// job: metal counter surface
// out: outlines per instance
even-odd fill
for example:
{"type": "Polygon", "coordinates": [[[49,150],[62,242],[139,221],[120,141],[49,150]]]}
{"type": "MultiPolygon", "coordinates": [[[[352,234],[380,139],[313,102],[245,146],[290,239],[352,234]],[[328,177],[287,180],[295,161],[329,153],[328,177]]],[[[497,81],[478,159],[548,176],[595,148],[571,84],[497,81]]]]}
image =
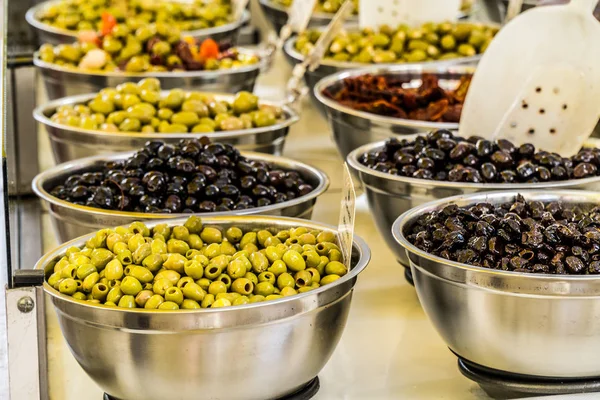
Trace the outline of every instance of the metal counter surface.
{"type": "MultiPolygon", "coordinates": [[[[456,358],[446,347],[424,314],[413,287],[405,282],[403,268],[397,264],[393,255],[376,229],[364,196],[358,191],[355,232],[367,241],[372,250],[372,261],[357,283],[347,326],[340,343],[328,364],[320,374],[321,388],[314,400],[345,399],[434,399],[463,400],[488,399],[484,392],[474,383],[463,377],[457,369],[456,358]]],[[[306,97],[300,122],[293,126],[283,154],[321,168],[330,176],[331,185],[327,193],[321,197],[315,209],[314,220],[337,225],[340,204],[342,173],[342,161],[330,136],[327,122],[306,97]]],[[[50,400],[102,400],[102,391],[80,368],[66,346],[49,300],[46,304],[47,322],[48,376],[50,384],[50,400]]],[[[279,57],[271,71],[258,79],[257,93],[271,100],[282,99],[291,70],[283,57],[279,57]]],[[[49,251],[56,244],[47,213],[44,219],[44,248],[49,251]]],[[[44,134],[40,134],[41,166],[52,164],[47,139],[44,134]]]]}

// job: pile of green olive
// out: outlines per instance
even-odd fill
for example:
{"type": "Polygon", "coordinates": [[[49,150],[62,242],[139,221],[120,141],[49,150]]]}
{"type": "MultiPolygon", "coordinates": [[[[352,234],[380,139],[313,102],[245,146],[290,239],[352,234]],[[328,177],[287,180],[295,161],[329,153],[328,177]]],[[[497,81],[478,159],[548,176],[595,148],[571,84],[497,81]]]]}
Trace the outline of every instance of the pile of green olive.
{"type": "MultiPolygon", "coordinates": [[[[318,0],[314,10],[317,12],[332,13],[336,13],[339,9],[345,0],[318,0]]],[[[294,0],[276,0],[277,3],[287,7],[291,6],[294,0]]],[[[352,0],[354,4],[354,13],[357,14],[358,12],[358,0],[352,0]]]]}
{"type": "Polygon", "coordinates": [[[43,23],[56,28],[72,31],[101,30],[102,14],[106,12],[112,15],[117,22],[124,23],[132,31],[154,22],[164,22],[181,30],[186,31],[205,29],[230,23],[232,18],[231,7],[228,1],[205,1],[196,0],[192,3],[170,1],[142,0],[63,0],[46,6],[36,17],[43,23]]]}
{"type": "Polygon", "coordinates": [[[104,88],[91,100],[84,104],[59,106],[50,118],[55,123],[88,130],[98,130],[106,132],[183,133],[207,133],[211,132],[240,130],[274,125],[286,118],[281,107],[259,104],[258,97],[248,92],[238,92],[232,102],[216,99],[211,94],[192,91],[187,93],[181,89],[173,89],[161,95],[159,80],[152,78],[147,78],[137,83],[129,82],[121,84],[114,88],[104,88]]]}
{"type": "Polygon", "coordinates": [[[258,63],[259,59],[256,55],[242,54],[233,47],[210,58],[198,58],[201,43],[190,37],[182,37],[179,29],[164,22],[158,22],[153,24],[145,25],[133,30],[125,24],[119,24],[114,27],[111,33],[102,37],[100,42],[92,41],[85,41],[59,45],[43,44],[39,50],[39,57],[42,61],[58,65],[62,67],[82,70],[105,71],[122,71],[134,73],[195,70],[212,70],[237,68],[258,63]]]}
{"type": "MultiPolygon", "coordinates": [[[[363,63],[409,63],[451,59],[463,57],[471,57],[484,52],[497,32],[498,28],[481,24],[471,23],[426,23],[416,28],[412,28],[406,25],[401,25],[395,29],[385,25],[376,30],[370,29],[342,33],[333,40],[324,58],[337,61],[363,63]]],[[[309,54],[322,33],[318,30],[310,30],[300,34],[296,41],[296,50],[305,55],[309,54]]]]}
{"type": "Polygon", "coordinates": [[[115,307],[171,310],[227,307],[272,300],[305,292],[333,282],[347,273],[339,247],[335,244],[336,235],[329,231],[311,231],[304,227],[293,228],[276,232],[268,230],[246,231],[236,227],[225,229],[203,225],[200,217],[192,216],[182,225],[170,227],[166,224],[160,224],[151,229],[139,221],[127,227],[99,230],[82,248],[70,247],[61,259],[57,261],[47,281],[53,288],[76,299],[115,307]]]}
{"type": "MultiPolygon", "coordinates": [[[[315,11],[319,12],[332,13],[336,13],[339,9],[345,0],[318,0],[315,11]]],[[[462,0],[461,5],[461,11],[467,12],[471,9],[473,0],[462,0]]],[[[287,7],[291,6],[294,0],[276,0],[277,3],[287,7]]],[[[358,0],[352,0],[354,4],[354,13],[358,15],[358,9],[359,7],[358,0]]]]}

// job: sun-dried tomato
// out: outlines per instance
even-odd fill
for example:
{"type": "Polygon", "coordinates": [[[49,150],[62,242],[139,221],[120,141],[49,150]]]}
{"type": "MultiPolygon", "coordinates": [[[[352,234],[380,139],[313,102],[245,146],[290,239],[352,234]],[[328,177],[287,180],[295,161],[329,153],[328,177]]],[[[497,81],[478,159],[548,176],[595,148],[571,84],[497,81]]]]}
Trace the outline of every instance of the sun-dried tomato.
{"type": "Polygon", "coordinates": [[[398,118],[437,122],[458,122],[462,108],[471,79],[471,75],[462,76],[455,90],[446,90],[440,86],[438,76],[431,74],[422,74],[420,85],[416,88],[412,80],[383,75],[377,76],[367,74],[362,76],[343,79],[342,88],[336,91],[325,90],[323,94],[346,106],[358,110],[398,118]]]}

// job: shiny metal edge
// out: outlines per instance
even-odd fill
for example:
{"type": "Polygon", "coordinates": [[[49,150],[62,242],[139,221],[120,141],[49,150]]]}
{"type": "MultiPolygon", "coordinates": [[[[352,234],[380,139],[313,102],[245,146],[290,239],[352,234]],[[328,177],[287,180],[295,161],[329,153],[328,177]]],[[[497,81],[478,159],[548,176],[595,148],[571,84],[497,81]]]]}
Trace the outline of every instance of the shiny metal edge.
{"type": "Polygon", "coordinates": [[[224,69],[218,70],[211,70],[174,72],[170,71],[138,73],[130,73],[122,71],[96,71],[76,70],[67,68],[41,60],[37,51],[34,53],[33,64],[38,68],[59,72],[68,76],[70,75],[89,76],[93,77],[97,76],[137,78],[142,79],[151,77],[158,78],[184,78],[199,77],[214,78],[219,76],[228,75],[242,74],[260,70],[268,64],[267,60],[261,56],[261,51],[237,47],[235,48],[242,54],[249,55],[253,55],[259,58],[259,62],[249,65],[237,68],[224,69]]]}
{"type": "MultiPolygon", "coordinates": [[[[538,190],[509,190],[503,191],[480,192],[475,194],[459,195],[429,202],[414,208],[404,213],[397,218],[392,227],[392,234],[397,242],[409,253],[413,253],[420,258],[464,271],[477,273],[502,278],[517,278],[525,280],[539,280],[545,283],[593,282],[600,285],[600,275],[561,275],[525,273],[510,271],[504,271],[474,266],[444,259],[426,252],[413,245],[404,235],[404,230],[414,223],[417,218],[423,214],[438,210],[450,204],[455,204],[460,207],[472,205],[481,202],[490,202],[494,204],[501,204],[521,194],[527,200],[535,200],[544,202],[561,200],[571,204],[579,203],[592,204],[600,204],[600,194],[589,191],[565,190],[558,191],[538,190]]],[[[588,294],[580,295],[576,293],[563,294],[541,293],[539,289],[534,293],[518,292],[512,294],[519,295],[532,294],[538,296],[596,298],[600,295],[592,296],[588,294]]],[[[419,266],[415,266],[437,279],[447,280],[419,266]]],[[[456,280],[454,283],[474,286],[472,282],[456,280]]],[[[489,290],[502,291],[498,289],[484,288],[489,290]]]]}
{"type": "MultiPolygon", "coordinates": [[[[99,216],[116,216],[149,220],[174,219],[173,214],[157,213],[143,213],[105,210],[98,208],[77,205],[57,198],[49,193],[44,187],[45,183],[56,176],[91,166],[100,162],[125,159],[135,153],[130,151],[111,155],[102,155],[83,158],[57,165],[38,174],[32,182],[32,189],[37,196],[48,203],[58,206],[76,210],[89,214],[99,216]]],[[[273,204],[268,206],[238,211],[239,216],[247,213],[266,212],[294,206],[315,199],[328,189],[330,182],[329,177],[319,169],[304,163],[287,158],[260,153],[250,152],[241,152],[242,155],[252,160],[266,161],[271,164],[288,169],[301,168],[310,171],[311,175],[320,182],[309,194],[285,202],[273,204]]],[[[230,212],[215,212],[208,215],[217,216],[230,215],[230,212]]],[[[187,214],[180,214],[182,217],[187,214]]]]}
{"type": "Polygon", "coordinates": [[[323,91],[338,82],[347,78],[353,78],[368,74],[375,75],[411,73],[417,74],[430,73],[452,73],[468,75],[472,75],[475,71],[476,67],[465,65],[455,65],[445,66],[437,64],[378,64],[371,67],[367,67],[349,70],[344,70],[321,79],[314,87],[314,94],[317,100],[329,108],[347,114],[373,121],[377,123],[413,127],[420,129],[441,129],[458,130],[458,123],[442,123],[387,117],[376,114],[355,110],[323,95],[323,91]]]}
{"type": "Polygon", "coordinates": [[[374,170],[363,165],[358,160],[360,155],[383,147],[386,141],[382,141],[362,146],[356,149],[349,154],[346,161],[351,168],[361,174],[361,180],[363,180],[362,174],[384,180],[431,188],[446,188],[461,189],[484,190],[482,189],[509,191],[520,190],[549,189],[560,189],[600,182],[600,176],[581,179],[562,181],[554,181],[534,183],[472,183],[426,180],[394,175],[374,170]]]}
{"type": "MultiPolygon", "coordinates": [[[[63,0],[52,0],[39,3],[27,10],[25,15],[25,19],[29,25],[38,30],[57,35],[61,35],[67,37],[72,37],[75,41],[79,32],[65,29],[56,28],[43,23],[37,18],[37,14],[43,9],[56,3],[59,3],[63,0]]],[[[235,30],[239,28],[244,24],[250,20],[250,12],[245,9],[240,18],[237,20],[221,26],[204,29],[189,31],[182,31],[182,35],[189,36],[208,36],[235,30]]]]}
{"type": "MultiPolygon", "coordinates": [[[[47,115],[63,105],[72,105],[87,102],[95,97],[97,93],[79,95],[66,97],[48,102],[36,107],[33,111],[33,116],[35,120],[42,124],[58,129],[65,130],[79,134],[92,136],[109,138],[117,136],[122,137],[132,137],[138,139],[158,140],[164,139],[166,134],[162,133],[146,133],[106,132],[94,130],[89,130],[58,124],[52,121],[47,115]]],[[[275,102],[267,101],[260,101],[259,104],[281,107],[286,115],[285,120],[267,127],[254,128],[241,130],[229,131],[222,131],[211,133],[180,133],[168,134],[169,138],[189,139],[198,138],[205,136],[213,140],[224,139],[254,135],[286,128],[298,122],[300,118],[299,114],[293,108],[286,104],[279,104],[275,102]]],[[[200,90],[199,92],[214,96],[220,100],[232,101],[235,95],[224,93],[204,92],[200,90]]],[[[162,90],[161,95],[168,93],[168,90],[162,90]]]]}
{"type": "MultiPolygon", "coordinates": [[[[263,7],[275,10],[282,13],[288,14],[288,8],[271,0],[258,0],[263,7]]],[[[313,12],[311,16],[311,20],[317,20],[321,23],[325,24],[329,22],[334,17],[335,13],[317,12],[313,12]]],[[[358,15],[353,15],[346,19],[350,23],[358,23],[358,15]]]]}
{"type": "MultiPolygon", "coordinates": [[[[353,250],[358,251],[359,259],[346,275],[329,284],[307,292],[270,301],[213,309],[187,310],[179,310],[175,312],[168,310],[122,309],[104,305],[90,304],[85,301],[74,299],[70,296],[64,295],[52,287],[45,281],[43,286],[46,293],[59,300],[85,307],[92,310],[97,309],[114,313],[159,314],[168,314],[177,315],[201,313],[206,314],[231,313],[242,310],[266,308],[271,305],[275,306],[313,296],[333,289],[355,279],[367,266],[370,260],[371,254],[369,247],[361,237],[354,235],[353,242],[353,250]]],[[[297,218],[254,215],[250,216],[219,216],[201,217],[204,225],[217,225],[224,222],[247,226],[256,225],[269,225],[275,227],[288,228],[300,226],[319,230],[337,232],[337,228],[330,225],[297,218]]],[[[35,265],[33,269],[44,269],[54,260],[63,255],[70,246],[83,246],[86,241],[93,237],[95,233],[91,233],[63,244],[43,256],[35,265]]],[[[183,224],[188,217],[182,218],[153,221],[145,224],[150,228],[162,223],[171,225],[183,224]]],[[[315,309],[323,306],[316,302],[311,306],[315,309]]],[[[278,316],[274,316],[272,320],[279,320],[278,316]]],[[[302,310],[306,312],[310,310],[302,310]]]]}

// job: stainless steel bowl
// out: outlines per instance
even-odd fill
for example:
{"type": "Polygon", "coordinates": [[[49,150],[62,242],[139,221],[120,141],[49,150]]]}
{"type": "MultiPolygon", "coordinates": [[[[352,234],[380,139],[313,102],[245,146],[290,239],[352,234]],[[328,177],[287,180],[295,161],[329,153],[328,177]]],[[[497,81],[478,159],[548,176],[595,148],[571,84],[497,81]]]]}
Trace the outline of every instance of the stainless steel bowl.
{"type": "Polygon", "coordinates": [[[352,171],[359,176],[365,190],[369,206],[374,216],[378,229],[389,247],[394,253],[399,263],[406,267],[410,265],[404,250],[393,237],[391,229],[394,222],[404,212],[431,201],[458,195],[467,195],[487,191],[505,191],[535,189],[556,190],[566,189],[589,190],[600,190],[600,176],[576,180],[535,183],[502,184],[445,182],[412,178],[397,176],[373,170],[361,164],[358,160],[360,155],[383,147],[384,142],[379,142],[360,147],[349,154],[347,160],[352,171]]]}
{"type": "MultiPolygon", "coordinates": [[[[312,94],[315,87],[319,81],[327,76],[346,70],[368,67],[374,64],[366,64],[351,62],[342,62],[329,59],[324,59],[317,68],[313,71],[308,70],[305,75],[305,81],[312,94]]],[[[459,58],[448,60],[433,61],[418,63],[405,63],[377,64],[379,68],[391,67],[400,65],[405,66],[447,66],[461,64],[474,65],[479,62],[481,55],[459,58]]],[[[304,56],[295,49],[297,37],[292,37],[285,42],[284,51],[289,61],[294,65],[304,61],[304,56]]]]}
{"type": "MultiPolygon", "coordinates": [[[[299,121],[299,115],[291,107],[278,105],[284,110],[285,119],[272,126],[242,130],[199,134],[195,133],[166,134],[160,133],[131,133],[121,132],[117,133],[88,130],[67,126],[53,122],[50,118],[57,108],[62,105],[72,105],[84,103],[94,98],[95,94],[87,94],[60,99],[42,105],[34,110],[33,115],[36,120],[43,125],[49,136],[55,160],[58,164],[86,157],[140,149],[147,140],[158,140],[170,143],[177,143],[182,139],[199,138],[205,136],[212,140],[230,144],[243,151],[253,151],[270,154],[281,155],[290,126],[299,121]]],[[[221,94],[215,94],[216,98],[229,101],[233,101],[233,95],[221,94]]],[[[260,101],[264,104],[276,105],[273,103],[260,101]]]]}
{"type": "MultiPolygon", "coordinates": [[[[267,18],[271,23],[276,31],[278,33],[287,22],[288,18],[288,8],[272,0],[258,0],[264,13],[267,18]]],[[[314,12],[311,17],[309,24],[309,27],[315,27],[327,25],[330,23],[335,14],[322,12],[314,12]]],[[[351,24],[358,24],[358,18],[355,14],[346,19],[346,21],[351,24]]],[[[468,12],[461,11],[458,16],[459,19],[466,18],[471,14],[468,12]]]]}
{"type": "MultiPolygon", "coordinates": [[[[53,100],[64,97],[97,92],[106,87],[112,87],[125,82],[136,82],[144,78],[152,77],[160,80],[162,89],[182,88],[187,89],[201,89],[205,91],[234,93],[245,90],[253,91],[256,80],[261,70],[266,64],[266,60],[262,60],[258,63],[237,68],[209,71],[160,72],[144,73],[127,73],[118,71],[106,72],[81,71],[73,69],[69,69],[50,63],[42,61],[37,53],[34,56],[34,63],[40,72],[44,82],[48,99],[53,100]]],[[[259,55],[257,51],[241,49],[240,53],[259,55]]]]}
{"type": "MultiPolygon", "coordinates": [[[[122,160],[132,155],[133,152],[104,156],[98,156],[81,159],[58,165],[39,174],[33,180],[32,187],[35,194],[43,200],[48,208],[57,238],[61,243],[103,228],[109,226],[117,226],[129,224],[134,221],[152,221],[182,217],[187,214],[138,213],[108,210],[77,205],[60,199],[50,194],[51,189],[63,183],[69,176],[86,172],[96,172],[102,170],[104,163],[111,160],[122,160]]],[[[313,209],[318,197],[326,191],[329,185],[329,179],[325,173],[320,170],[309,165],[285,158],[250,152],[242,152],[248,159],[264,161],[283,169],[298,171],[306,182],[312,185],[314,189],[311,193],[286,202],[274,204],[269,206],[228,212],[218,212],[206,214],[212,216],[251,215],[261,214],[310,219],[313,209]]]]}
{"type": "Polygon", "coordinates": [[[458,130],[458,123],[451,123],[420,121],[388,117],[366,112],[358,111],[344,105],[322,94],[326,90],[333,94],[343,88],[343,80],[368,74],[389,76],[409,81],[409,85],[420,85],[423,73],[435,74],[440,80],[440,86],[446,89],[454,89],[462,76],[474,74],[475,66],[396,65],[391,66],[387,65],[339,72],[322,79],[317,84],[314,89],[314,96],[324,107],[330,124],[334,140],[341,155],[344,160],[351,151],[363,145],[395,136],[427,132],[439,129],[458,130]]]}
{"type": "Polygon", "coordinates": [[[419,216],[450,204],[466,206],[481,202],[499,204],[512,201],[519,192],[528,200],[561,201],[582,206],[599,204],[598,192],[510,190],[512,191],[480,193],[452,197],[425,204],[407,212],[397,219],[392,229],[399,246],[406,249],[419,299],[427,315],[451,350],[466,360],[500,371],[549,378],[583,378],[600,376],[600,361],[596,351],[600,350],[600,276],[585,276],[545,275],[494,270],[457,263],[428,254],[412,245],[404,235],[419,216]]]}
{"type": "MultiPolygon", "coordinates": [[[[26,21],[34,28],[38,36],[40,43],[61,44],[67,44],[72,43],[77,40],[77,32],[65,29],[53,27],[40,21],[38,17],[41,12],[49,6],[61,2],[61,0],[49,1],[42,2],[30,8],[27,12],[25,16],[26,21]]],[[[183,31],[181,35],[190,36],[199,39],[211,38],[218,42],[222,42],[226,41],[236,45],[241,27],[250,20],[250,14],[248,10],[245,10],[239,20],[221,26],[204,29],[189,31],[183,31]]]]}
{"type": "MultiPolygon", "coordinates": [[[[369,247],[355,235],[350,272],[339,280],[309,292],[268,302],[216,309],[167,311],[127,310],[104,306],[91,305],[60,293],[44,282],[44,289],[50,296],[56,311],[62,332],[74,357],[91,378],[106,392],[115,398],[137,400],[160,400],[165,399],[192,400],[224,399],[231,400],[259,400],[280,398],[295,392],[317,376],[335,350],[345,326],[357,277],[366,267],[370,259],[369,247]]],[[[234,225],[241,228],[279,230],[302,225],[310,229],[333,230],[331,226],[297,219],[262,216],[240,217],[203,217],[203,224],[227,228],[234,225]]],[[[92,234],[69,242],[45,255],[37,264],[35,268],[50,271],[69,246],[82,246],[92,234]]],[[[186,219],[170,220],[181,225],[186,219]]]]}

